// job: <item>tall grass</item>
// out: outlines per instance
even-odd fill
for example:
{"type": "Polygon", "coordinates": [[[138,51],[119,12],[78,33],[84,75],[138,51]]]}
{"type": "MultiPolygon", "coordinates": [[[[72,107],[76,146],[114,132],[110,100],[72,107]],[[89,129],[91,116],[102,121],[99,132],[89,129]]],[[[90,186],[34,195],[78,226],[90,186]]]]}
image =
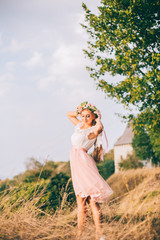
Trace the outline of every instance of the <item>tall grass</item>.
{"type": "MultiPolygon", "coordinates": [[[[160,171],[159,167],[154,169],[144,169],[130,170],[112,175],[108,180],[108,182],[115,192],[108,203],[101,204],[102,218],[102,225],[107,239],[116,240],[144,240],[156,240],[160,239],[160,171]]],[[[59,207],[53,214],[42,211],[37,203],[44,193],[42,190],[39,194],[35,194],[31,200],[21,196],[14,202],[10,201],[12,195],[4,193],[0,199],[0,239],[9,240],[9,239],[16,240],[63,240],[69,240],[76,239],[77,229],[77,208],[76,201],[71,207],[66,200],[66,192],[64,188],[63,193],[63,198],[59,207]]],[[[82,240],[95,240],[95,228],[90,208],[87,204],[88,214],[84,232],[82,240]]],[[[12,194],[17,190],[15,189],[12,194]]]]}

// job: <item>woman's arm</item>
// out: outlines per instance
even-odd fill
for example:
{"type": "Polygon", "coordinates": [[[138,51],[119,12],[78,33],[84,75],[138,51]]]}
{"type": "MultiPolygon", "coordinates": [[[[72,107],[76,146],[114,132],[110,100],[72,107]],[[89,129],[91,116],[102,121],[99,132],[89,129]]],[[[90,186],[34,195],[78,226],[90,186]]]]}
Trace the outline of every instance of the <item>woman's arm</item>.
{"type": "Polygon", "coordinates": [[[97,135],[103,131],[103,125],[99,117],[96,119],[96,124],[94,128],[94,133],[97,135]]]}
{"type": "Polygon", "coordinates": [[[96,120],[95,118],[96,124],[92,133],[89,134],[88,139],[90,139],[90,140],[98,136],[98,134],[100,134],[103,130],[103,125],[100,119],[101,118],[100,114],[96,112],[96,113],[98,116],[98,117],[96,120]]]}
{"type": "Polygon", "coordinates": [[[78,118],[77,120],[77,116],[78,116],[76,111],[69,111],[71,112],[67,112],[67,116],[71,122],[75,125],[76,125],[81,122],[78,118]]]}

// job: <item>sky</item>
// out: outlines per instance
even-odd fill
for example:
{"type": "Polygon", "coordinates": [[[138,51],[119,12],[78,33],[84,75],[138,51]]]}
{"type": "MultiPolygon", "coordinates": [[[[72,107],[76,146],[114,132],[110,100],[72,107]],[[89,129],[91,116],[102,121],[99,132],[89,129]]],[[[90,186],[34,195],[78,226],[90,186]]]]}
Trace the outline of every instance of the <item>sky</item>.
{"type": "MultiPolygon", "coordinates": [[[[102,114],[102,120],[109,142],[109,149],[112,149],[116,141],[122,134],[127,124],[119,117],[115,113],[125,114],[126,110],[119,104],[114,103],[111,99],[106,98],[105,94],[101,91],[96,89],[96,83],[90,77],[86,67],[91,62],[84,56],[83,49],[87,48],[88,36],[79,23],[84,22],[84,12],[82,8],[82,1],[78,0],[61,0],[57,1],[53,0],[1,0],[0,3],[0,109],[0,179],[10,178],[24,171],[26,162],[32,157],[43,163],[47,160],[60,161],[68,161],[70,152],[71,144],[70,138],[74,130],[74,125],[68,120],[66,115],[67,111],[74,111],[77,105],[84,101],[88,101],[96,105],[102,114]]],[[[84,1],[93,12],[97,12],[97,7],[101,2],[97,0],[88,0],[84,1]]],[[[117,81],[119,76],[113,78],[107,74],[108,79],[117,81]]]]}

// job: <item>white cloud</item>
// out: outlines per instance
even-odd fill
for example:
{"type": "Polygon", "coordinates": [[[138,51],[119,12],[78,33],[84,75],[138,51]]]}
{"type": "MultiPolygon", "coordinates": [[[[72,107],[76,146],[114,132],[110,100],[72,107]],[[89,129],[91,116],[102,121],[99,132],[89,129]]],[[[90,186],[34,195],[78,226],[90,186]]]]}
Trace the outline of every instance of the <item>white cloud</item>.
{"type": "Polygon", "coordinates": [[[15,69],[16,63],[17,62],[11,61],[10,61],[6,63],[6,67],[8,71],[13,71],[15,69]]]}
{"type": "Polygon", "coordinates": [[[11,85],[10,81],[14,79],[14,75],[9,73],[4,74],[0,75],[0,97],[4,97],[7,93],[11,86],[11,85]]]}
{"type": "Polygon", "coordinates": [[[25,42],[21,42],[21,43],[17,41],[17,40],[13,38],[11,41],[10,45],[4,49],[12,52],[17,52],[23,50],[25,47],[26,49],[26,43],[25,42]]]}
{"type": "Polygon", "coordinates": [[[46,90],[48,90],[53,83],[55,82],[55,78],[54,75],[48,75],[48,76],[41,78],[36,77],[35,79],[39,80],[38,81],[38,85],[39,89],[46,90]]]}
{"type": "Polygon", "coordinates": [[[79,79],[82,77],[83,73],[83,66],[82,59],[83,57],[81,47],[77,45],[73,45],[61,44],[59,47],[53,54],[49,64],[46,76],[42,78],[39,78],[38,83],[39,81],[39,86],[41,89],[46,88],[44,89],[50,88],[51,84],[55,83],[56,82],[60,84],[62,84],[66,86],[80,86],[82,81],[82,80],[79,79]]]}
{"type": "Polygon", "coordinates": [[[32,57],[24,63],[22,64],[27,67],[32,68],[39,66],[42,66],[43,64],[42,54],[38,52],[34,52],[32,57]]]}
{"type": "Polygon", "coordinates": [[[52,57],[52,62],[50,66],[49,65],[48,73],[56,78],[58,78],[62,76],[62,73],[64,77],[65,75],[65,78],[72,73],[72,70],[73,72],[76,66],[77,68],[77,50],[78,50],[76,46],[73,46],[61,45],[55,52],[52,57]]]}

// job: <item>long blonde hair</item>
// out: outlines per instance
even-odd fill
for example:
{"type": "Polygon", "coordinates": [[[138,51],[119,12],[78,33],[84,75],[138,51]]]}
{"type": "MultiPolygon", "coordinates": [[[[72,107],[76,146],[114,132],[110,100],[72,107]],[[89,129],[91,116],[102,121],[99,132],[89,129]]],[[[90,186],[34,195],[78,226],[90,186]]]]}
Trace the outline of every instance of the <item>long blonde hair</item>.
{"type": "MultiPolygon", "coordinates": [[[[92,156],[95,161],[95,162],[99,164],[101,160],[101,155],[103,150],[102,145],[101,143],[100,146],[96,146],[97,137],[96,140],[94,144],[94,148],[92,156]]],[[[98,133],[100,134],[103,130],[103,129],[98,133]]]]}
{"type": "Polygon", "coordinates": [[[101,144],[99,147],[94,148],[93,154],[93,158],[95,161],[95,162],[99,164],[101,160],[101,152],[103,149],[101,144]]]}

